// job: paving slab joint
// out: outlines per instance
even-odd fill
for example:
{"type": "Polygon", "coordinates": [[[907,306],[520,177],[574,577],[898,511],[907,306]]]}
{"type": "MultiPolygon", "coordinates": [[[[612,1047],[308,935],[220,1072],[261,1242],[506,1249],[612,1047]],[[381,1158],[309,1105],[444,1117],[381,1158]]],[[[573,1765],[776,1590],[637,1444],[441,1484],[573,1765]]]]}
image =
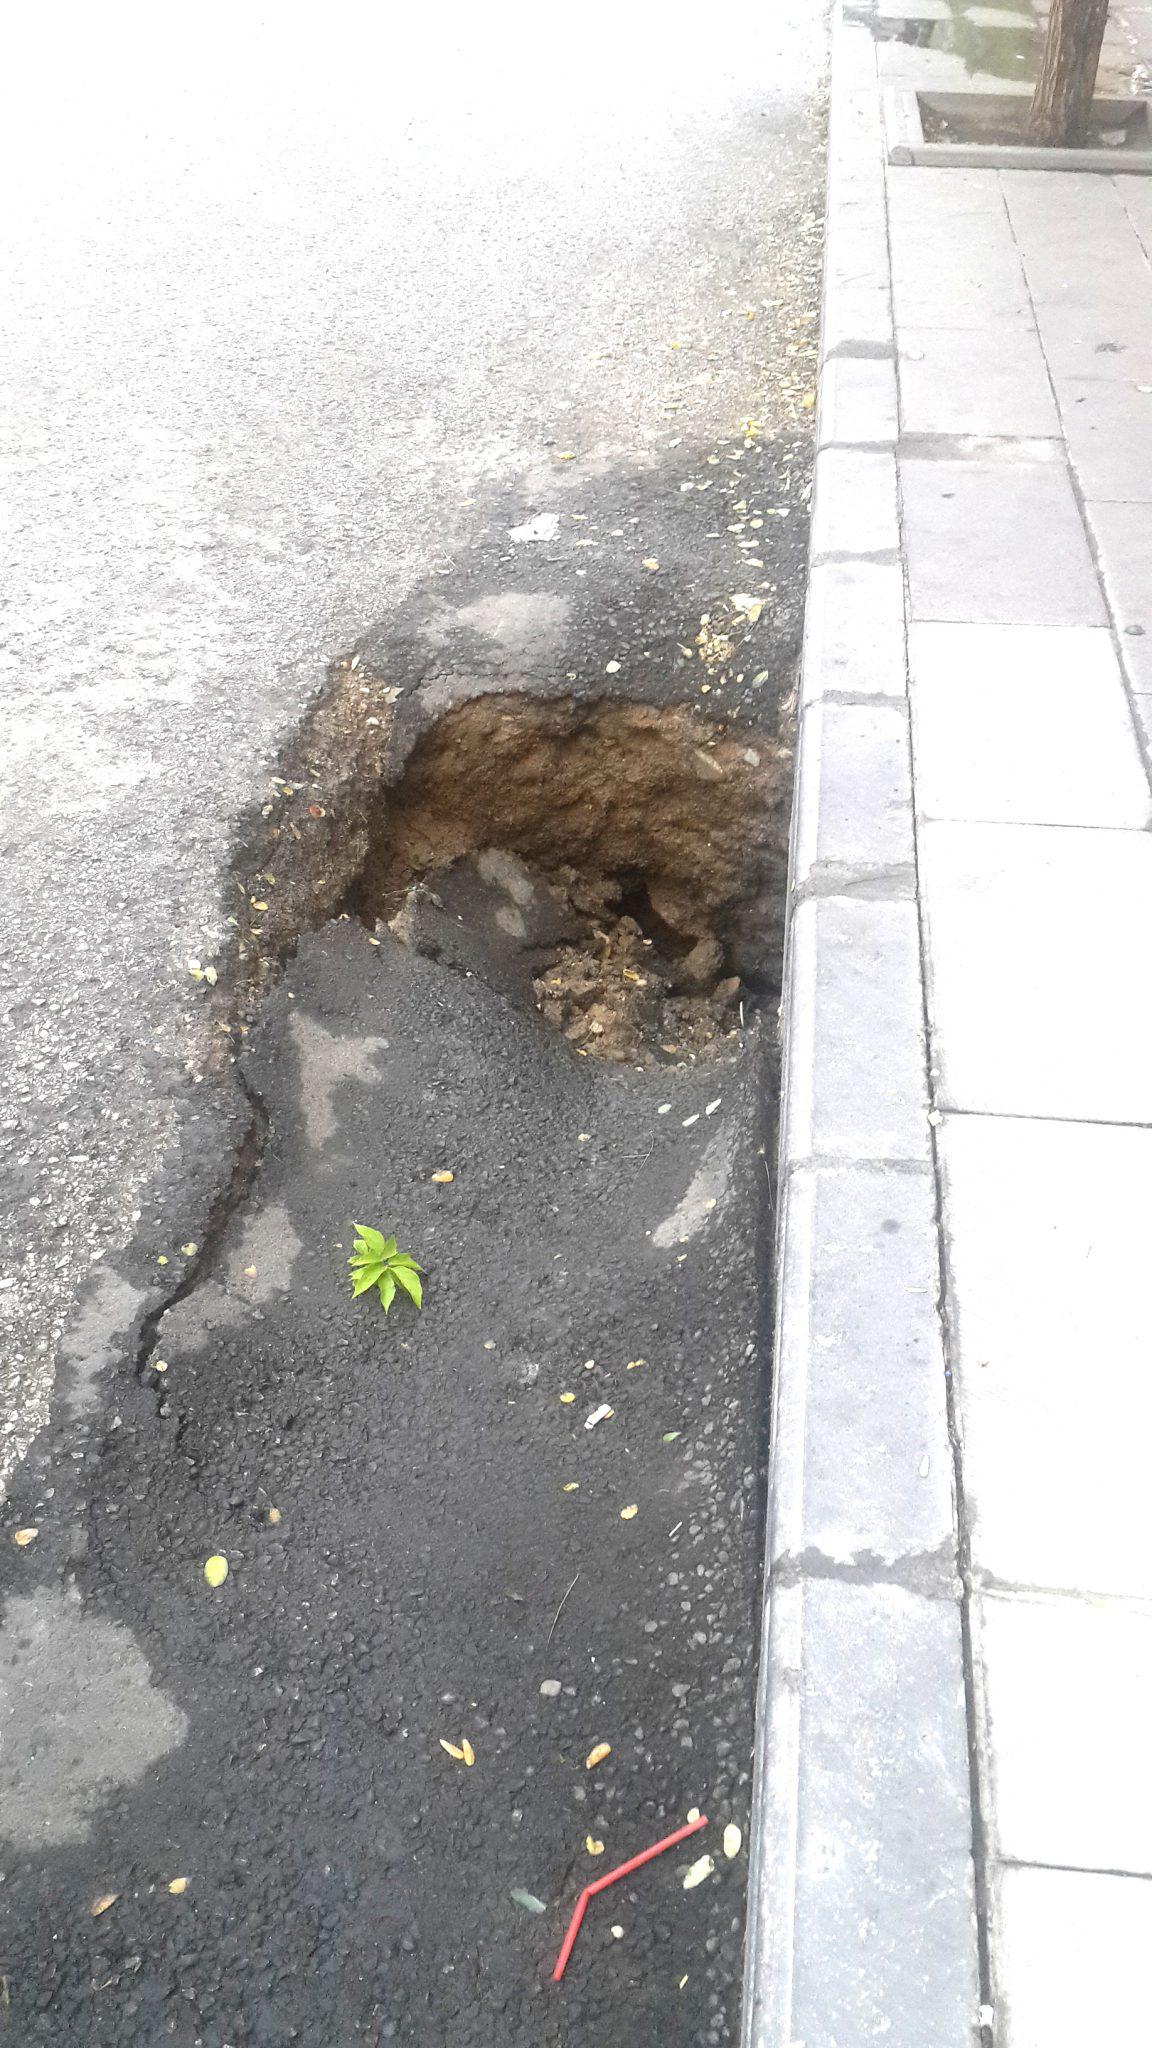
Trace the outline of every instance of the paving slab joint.
{"type": "Polygon", "coordinates": [[[878,444],[881,393],[875,377],[829,375],[846,363],[888,360],[894,349],[884,181],[847,201],[864,131],[881,116],[870,9],[842,6],[833,29],[828,241],[862,226],[883,252],[884,284],[863,286],[826,266],[819,400],[822,426],[837,439],[819,444],[801,694],[806,730],[799,752],[790,879],[777,1218],[778,1309],[768,1493],[766,1579],[750,1853],[743,2048],[794,2048],[799,2041],[862,2048],[883,2033],[898,2048],[972,2048],[980,1999],[969,1722],[959,1545],[940,1315],[938,1188],[932,1170],[923,978],[912,833],[912,760],[906,720],[907,647],[893,451],[878,444]]]}

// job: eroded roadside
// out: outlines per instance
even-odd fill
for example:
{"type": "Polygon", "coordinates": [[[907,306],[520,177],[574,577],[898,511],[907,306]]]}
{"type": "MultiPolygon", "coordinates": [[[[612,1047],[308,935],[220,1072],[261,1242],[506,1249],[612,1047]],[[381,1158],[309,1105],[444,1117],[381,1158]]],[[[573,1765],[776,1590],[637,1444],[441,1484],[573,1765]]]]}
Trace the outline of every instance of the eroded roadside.
{"type": "Polygon", "coordinates": [[[770,1204],[767,1157],[808,458],[804,415],[772,435],[755,426],[671,469],[574,491],[552,540],[516,542],[513,506],[487,506],[487,541],[334,667],[326,693],[239,835],[225,941],[196,964],[214,1017],[215,1060],[134,1254],[105,1276],[102,1332],[74,1340],[71,1379],[13,1494],[12,1521],[39,1534],[5,1561],[9,1730],[2,1771],[10,1851],[0,1897],[7,2012],[20,2040],[230,2042],[725,2042],[735,2038],[745,1865],[718,1852],[724,1823],[746,1827],[750,1781],[770,1204]],[[613,1892],[589,1922],[562,1990],[547,1983],[568,1905],[596,1870],[641,1848],[696,1806],[710,1813],[717,1874],[686,1894],[677,1855],[613,1892]],[[428,1271],[425,1314],[350,1301],[345,1274],[353,1218],[395,1231],[428,1271]],[[597,573],[597,553],[642,519],[656,551],[639,585],[597,573]],[[559,558],[586,539],[589,569],[575,597],[559,558]],[[229,1557],[228,1583],[213,1594],[201,1575],[209,1552],[229,1557]],[[469,1740],[472,1768],[442,1750],[469,1740]]]}

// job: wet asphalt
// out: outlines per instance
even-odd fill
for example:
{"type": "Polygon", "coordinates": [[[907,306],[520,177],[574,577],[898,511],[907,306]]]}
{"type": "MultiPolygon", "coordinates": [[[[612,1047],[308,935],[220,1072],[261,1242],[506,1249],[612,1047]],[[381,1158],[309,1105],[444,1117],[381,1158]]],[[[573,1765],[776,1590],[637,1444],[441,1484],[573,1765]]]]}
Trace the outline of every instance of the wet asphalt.
{"type": "MultiPolygon", "coordinates": [[[[734,1054],[695,1070],[629,1070],[587,1060],[491,987],[343,921],[306,941],[262,1024],[244,1071],[265,1134],[256,1177],[194,1289],[168,1312],[105,1417],[68,1595],[29,1572],[5,1639],[6,1674],[37,1724],[16,1729],[17,1777],[50,1748],[58,1834],[89,1815],[88,1839],[17,1852],[0,1889],[0,1946],[11,2037],[22,2042],[236,2044],[730,2042],[738,2015],[745,1856],[723,1857],[724,1825],[747,1828],[755,1667],[768,1214],[765,1032],[754,1022],[734,1054]],[[354,1220],[394,1232],[425,1268],[425,1309],[350,1299],[346,1271],[354,1220]],[[709,1830],[594,1903],[562,1986],[549,1981],[567,1915],[583,1883],[680,1825],[693,1806],[709,1815],[709,1830]],[[128,1728],[122,1785],[102,1785],[93,1721],[128,1728]],[[66,1655],[75,1683],[57,1718],[36,1683],[66,1655]],[[685,1892],[684,1867],[710,1849],[716,1874],[685,1892]],[[231,1567],[216,1591],[202,1573],[214,1553],[231,1567]],[[471,1768],[441,1748],[469,1740],[471,1768]]],[[[57,1499],[27,1495],[21,1512],[47,1522],[57,1499]]]]}
{"type": "MultiPolygon", "coordinates": [[[[533,402],[501,442],[466,429],[463,467],[422,404],[375,439],[358,431],[388,361],[403,386],[416,344],[382,341],[351,415],[331,391],[324,351],[286,388],[253,358],[252,374],[296,465],[283,484],[302,522],[229,597],[227,656],[183,615],[209,589],[198,550],[252,545],[242,506],[181,538],[180,605],[156,630],[192,668],[112,705],[101,815],[31,734],[16,853],[63,802],[72,941],[13,989],[14,1113],[0,1120],[8,1190],[0,1212],[17,1267],[3,1437],[13,1470],[0,1553],[0,2039],[59,2048],[541,2044],[685,2048],[737,2040],[761,1538],[775,1015],[770,995],[725,1056],[697,1069],[630,1070],[583,1060],[500,986],[337,921],[305,936],[236,1065],[226,966],[214,1009],[184,964],[223,945],[234,887],[266,824],[271,772],[328,659],[356,645],[373,675],[396,684],[399,745],[471,689],[526,690],[685,704],[755,732],[777,733],[795,667],[802,607],[820,174],[816,70],[793,65],[770,93],[727,52],[739,82],[704,123],[685,85],[672,98],[677,160],[642,122],[627,147],[660,156],[660,176],[614,198],[549,196],[571,273],[590,388],[533,402]],[[393,1230],[427,1269],[425,1311],[351,1301],[345,1273],[354,1220],[393,1230]],[[594,1903],[562,1986],[548,1978],[580,1886],[700,1808],[710,1828],[594,1903]],[[626,218],[661,277],[638,350],[621,253],[587,260],[606,220],[626,218]],[[696,633],[749,590],[764,610],[723,679],[697,668],[696,633]],[[672,314],[665,245],[683,272],[683,336],[672,314]],[[403,515],[380,541],[378,472],[403,515]],[[685,1892],[684,1866],[708,1850],[717,1870],[685,1892]],[[236,622],[277,621],[271,640],[235,639],[236,622]],[[543,540],[515,536],[543,511],[556,518],[543,540]],[[219,1552],[230,1575],[213,1591],[202,1566],[219,1552]],[[144,801],[128,738],[152,761],[144,801]]],[[[529,332],[569,332],[563,291],[547,304],[529,265],[524,334],[468,332],[467,377],[499,382],[501,349],[531,368],[529,332]]],[[[515,190],[478,240],[516,243],[540,196],[515,190]]],[[[377,241],[377,172],[353,134],[336,153],[352,164],[377,241]]],[[[144,436],[153,492],[182,457],[179,430],[144,436]]],[[[331,140],[322,96],[311,123],[325,164],[331,140]]],[[[426,376],[450,397],[457,384],[438,354],[426,376]]],[[[111,548],[108,605],[127,602],[111,548]]],[[[67,622],[53,647],[72,684],[67,622]]]]}

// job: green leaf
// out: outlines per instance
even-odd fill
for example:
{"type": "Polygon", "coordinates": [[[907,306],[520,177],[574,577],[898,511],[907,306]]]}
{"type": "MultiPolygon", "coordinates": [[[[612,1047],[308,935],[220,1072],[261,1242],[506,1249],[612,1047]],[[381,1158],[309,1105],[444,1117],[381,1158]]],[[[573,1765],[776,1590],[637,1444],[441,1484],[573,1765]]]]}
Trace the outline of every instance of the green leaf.
{"type": "Polygon", "coordinates": [[[388,1262],[394,1270],[402,1267],[419,1272],[424,1270],[411,1255],[396,1253],[390,1257],[388,1262]]]}
{"type": "MultiPolygon", "coordinates": [[[[378,1258],[386,1256],[388,1249],[385,1243],[382,1233],[368,1226],[355,1224],[354,1227],[364,1245],[375,1253],[378,1258]]],[[[393,1239],[391,1249],[395,1250],[395,1243],[393,1239]]]]}
{"type": "Polygon", "coordinates": [[[390,1271],[385,1270],[379,1280],[379,1288],[381,1301],[385,1311],[389,1310],[396,1291],[396,1283],[390,1271]]]}
{"type": "Polygon", "coordinates": [[[383,1254],[385,1258],[390,1259],[396,1256],[397,1248],[397,1241],[395,1237],[391,1237],[384,1242],[383,1249],[383,1254]]]}
{"type": "Polygon", "coordinates": [[[418,1308],[422,1307],[422,1285],[417,1272],[411,1267],[394,1262],[391,1269],[395,1281],[409,1296],[418,1308]]]}
{"type": "Polygon", "coordinates": [[[534,1914],[544,1914],[547,1909],[545,1904],[537,1897],[524,1889],[518,1888],[512,1888],[509,1895],[513,1902],[527,1911],[534,1914]]]}
{"type": "Polygon", "coordinates": [[[672,1430],[664,1433],[661,1439],[663,1443],[668,1444],[678,1440],[681,1434],[679,1430],[672,1430]]]}
{"type": "Polygon", "coordinates": [[[380,1269],[366,1270],[352,1275],[352,1291],[354,1299],[377,1284],[380,1276],[380,1269]]]}

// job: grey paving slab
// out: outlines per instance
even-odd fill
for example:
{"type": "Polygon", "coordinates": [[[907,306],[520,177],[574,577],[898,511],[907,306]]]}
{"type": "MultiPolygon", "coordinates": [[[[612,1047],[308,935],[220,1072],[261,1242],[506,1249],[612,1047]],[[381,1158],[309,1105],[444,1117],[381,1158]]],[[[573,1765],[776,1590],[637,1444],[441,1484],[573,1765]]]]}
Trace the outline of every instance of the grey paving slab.
{"type": "Polygon", "coordinates": [[[1049,238],[1042,241],[1024,255],[1023,267],[1035,307],[1055,307],[1079,314],[1081,325],[1108,337],[1111,325],[1145,321],[1152,298],[1152,284],[1135,237],[1101,236],[1095,244],[1086,236],[1067,254],[1049,238]]]}
{"type": "Polygon", "coordinates": [[[849,220],[855,216],[882,220],[885,196],[885,168],[880,151],[873,155],[847,154],[840,156],[834,154],[829,164],[827,192],[828,219],[838,216],[849,220]]]}
{"type": "Polygon", "coordinates": [[[973,1564],[978,1572],[1009,1583],[1152,1599],[1152,1548],[1148,1541],[1147,1468],[1152,1429],[1147,1270],[1149,1191],[1152,1187],[1152,1130],[1041,1119],[947,1115],[937,1135],[942,1171],[950,1332],[973,1564]]]}
{"type": "Polygon", "coordinates": [[[1138,303],[1119,314],[1114,306],[1109,308],[1107,318],[1094,322],[1079,307],[1038,304],[1034,316],[1052,375],[1074,376],[1131,382],[1152,381],[1152,325],[1147,308],[1138,303]]]}
{"type": "Polygon", "coordinates": [[[926,818],[1144,828],[1152,821],[1152,798],[1111,633],[1105,628],[917,624],[910,629],[909,647],[918,809],[926,818]]]}
{"type": "Polygon", "coordinates": [[[834,62],[837,92],[850,93],[870,88],[874,91],[876,76],[875,44],[869,24],[859,21],[847,20],[842,16],[833,18],[834,62]]]}
{"type": "Polygon", "coordinates": [[[962,215],[972,213],[1004,214],[1004,201],[997,171],[978,169],[971,170],[889,166],[887,171],[889,212],[893,224],[946,225],[962,215]]]}
{"type": "MultiPolygon", "coordinates": [[[[897,205],[890,215],[889,225],[894,275],[907,276],[919,266],[949,263],[958,275],[967,273],[982,263],[993,267],[1004,262],[1013,266],[1013,274],[1019,276],[1019,253],[1007,209],[1003,206],[963,207],[957,204],[950,209],[947,236],[940,236],[940,220],[930,210],[897,205]]],[[[922,176],[927,174],[917,168],[910,175],[922,176]]]]}
{"type": "Polygon", "coordinates": [[[772,1543],[776,1561],[816,1552],[837,1562],[914,1560],[925,1587],[945,1591],[955,1583],[955,1540],[943,1349],[938,1311],[939,1261],[934,1183],[930,1173],[857,1168],[801,1170],[786,1182],[774,1441],[777,1466],[772,1543]]]}
{"type": "Polygon", "coordinates": [[[1112,217],[1122,205],[1119,190],[1111,179],[1092,173],[1067,172],[1054,179],[1051,173],[1041,169],[1010,169],[988,174],[997,176],[1004,203],[1013,219],[1027,217],[1042,220],[1051,232],[1058,233],[1062,223],[1071,212],[1094,213],[1101,218],[1112,217]]]}
{"type": "Polygon", "coordinates": [[[914,858],[910,742],[905,704],[850,705],[820,701],[805,709],[801,726],[793,873],[796,888],[852,886],[856,877],[870,876],[877,891],[887,876],[891,894],[914,894],[914,858]]]}
{"type": "Polygon", "coordinates": [[[1147,1767],[1148,1730],[1152,1723],[1152,1611],[1145,1604],[985,1592],[974,1601],[975,1655],[980,1674],[992,1802],[992,1832],[995,1854],[1011,1861],[1152,1875],[1152,1774],[1147,1767]]]}
{"type": "Polygon", "coordinates": [[[802,681],[803,701],[808,703],[832,690],[876,697],[903,698],[906,694],[903,572],[899,562],[847,561],[828,562],[811,568],[806,596],[802,681]]]}
{"type": "MultiPolygon", "coordinates": [[[[1115,181],[1115,189],[1148,258],[1152,261],[1152,188],[1146,180],[1123,176],[1115,181]]],[[[1152,29],[1152,11],[1147,18],[1152,29]]],[[[1152,44],[1152,33],[1148,39],[1152,44]]]]}
{"type": "Polygon", "coordinates": [[[1033,255],[1042,258],[1065,251],[1093,255],[1105,250],[1118,255],[1138,254],[1133,226],[1114,181],[1097,174],[1062,173],[1057,179],[1044,170],[1001,172],[1001,193],[1019,246],[1026,260],[1033,255]]]}
{"type": "Polygon", "coordinates": [[[922,1165],[929,1157],[924,1035],[920,1007],[919,938],[915,903],[832,897],[801,901],[792,917],[789,970],[788,1051],[781,1156],[786,1166],[809,1160],[908,1160],[922,1165]]]}
{"type": "Polygon", "coordinates": [[[1134,690],[1152,693],[1152,505],[1089,501],[1085,509],[1108,599],[1118,628],[1120,654],[1134,690]]]}
{"type": "Polygon", "coordinates": [[[899,327],[898,342],[902,426],[907,433],[1046,437],[1059,433],[1058,416],[1038,335],[1030,324],[1017,320],[996,320],[979,329],[899,327]]]}
{"type": "Polygon", "coordinates": [[[870,2048],[879,2039],[895,2048],[971,2048],[977,1997],[965,1716],[958,1608],[951,1601],[930,1599],[890,1586],[810,1580],[772,1589],[768,1653],[773,1698],[768,1777],[781,1795],[767,1808],[763,1856],[750,1885],[749,2043],[756,2048],[808,2043],[814,2048],[870,2048]]]}
{"type": "Polygon", "coordinates": [[[893,447],[897,436],[897,391],[894,359],[843,355],[826,362],[820,382],[819,445],[837,442],[893,447]]]}
{"type": "Polygon", "coordinates": [[[1143,390],[1137,384],[1056,377],[1056,389],[1071,461],[1085,496],[1097,500],[1152,503],[1152,384],[1143,390]]]}
{"type": "Polygon", "coordinates": [[[927,934],[928,992],[939,1103],[943,1107],[1002,1114],[1152,1124],[1152,1060],[1148,1056],[1148,1022],[1152,1008],[1152,837],[1138,832],[1081,830],[1073,827],[929,822],[919,832],[919,858],[927,934]]]}
{"type": "Polygon", "coordinates": [[[1113,2048],[1144,2048],[1142,2032],[1147,2011],[1147,1957],[1152,1948],[1152,1884],[1136,1878],[1029,1868],[1007,1868],[997,1875],[995,1925],[997,1960],[996,2039],[1001,2048],[1083,2048],[1091,2041],[1113,2048]]]}
{"type": "Polygon", "coordinates": [[[1062,461],[973,456],[962,460],[901,459],[900,469],[912,618],[959,622],[1044,625],[1105,624],[1106,613],[1068,472],[1062,461]]]}
{"type": "Polygon", "coordinates": [[[842,286],[825,301],[821,333],[822,359],[845,350],[858,350],[862,345],[874,350],[892,346],[893,328],[890,289],[885,285],[842,286]]]}
{"type": "Polygon", "coordinates": [[[817,455],[811,527],[811,552],[815,562],[828,555],[889,553],[895,558],[899,543],[895,459],[890,452],[830,446],[817,455]]]}
{"type": "Polygon", "coordinates": [[[948,92],[999,92],[1009,89],[1014,81],[1006,81],[999,75],[973,68],[965,54],[944,48],[904,43],[897,38],[878,44],[877,57],[880,77],[885,85],[905,84],[920,89],[948,92]]]}
{"type": "Polygon", "coordinates": [[[872,211],[847,213],[837,209],[830,214],[826,241],[824,274],[826,291],[833,291],[840,285],[883,287],[888,286],[888,251],[886,227],[882,212],[872,211]]]}
{"type": "Polygon", "coordinates": [[[891,225],[893,301],[899,326],[983,328],[990,319],[1031,320],[1031,304],[1024,272],[1006,215],[977,213],[955,216],[945,237],[936,223],[896,219],[891,225]]]}

